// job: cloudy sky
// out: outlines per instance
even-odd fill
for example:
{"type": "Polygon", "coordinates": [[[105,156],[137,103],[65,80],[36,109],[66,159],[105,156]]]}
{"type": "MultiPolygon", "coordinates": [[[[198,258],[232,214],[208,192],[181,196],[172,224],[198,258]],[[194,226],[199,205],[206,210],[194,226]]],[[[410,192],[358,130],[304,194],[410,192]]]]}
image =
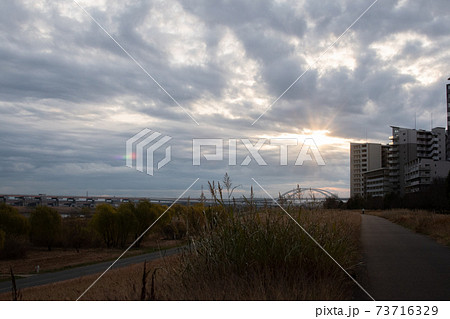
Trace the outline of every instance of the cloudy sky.
{"type": "Polygon", "coordinates": [[[187,194],[198,197],[202,185],[206,188],[208,180],[220,180],[227,171],[239,193],[247,194],[252,184],[257,194],[264,194],[251,178],[256,180],[274,195],[292,188],[297,184],[303,187],[322,187],[346,197],[349,193],[349,142],[356,141],[388,142],[391,125],[413,127],[416,113],[418,128],[446,125],[445,84],[449,76],[450,46],[450,5],[448,0],[379,0],[355,23],[358,17],[372,4],[373,0],[212,1],[206,0],[174,1],[120,1],[116,0],[82,1],[9,0],[0,2],[0,193],[95,194],[176,197],[195,180],[200,179],[187,194]],[[155,163],[164,157],[165,147],[171,146],[172,160],[151,176],[125,166],[125,142],[145,127],[173,138],[155,153],[155,163]],[[223,160],[209,161],[202,155],[214,154],[214,147],[202,147],[201,166],[192,166],[192,139],[223,139],[223,160]],[[310,149],[307,153],[311,160],[299,165],[293,165],[306,138],[313,138],[326,165],[320,167],[310,149]],[[280,147],[269,143],[276,138],[298,139],[298,146],[288,146],[288,165],[280,167],[280,147]],[[243,138],[254,144],[262,140],[259,154],[268,165],[260,166],[244,145],[243,138]],[[229,165],[229,139],[236,139],[237,165],[229,165]],[[248,165],[240,165],[249,154],[251,160],[248,165]],[[298,80],[286,93],[281,95],[297,78],[298,80]]]}

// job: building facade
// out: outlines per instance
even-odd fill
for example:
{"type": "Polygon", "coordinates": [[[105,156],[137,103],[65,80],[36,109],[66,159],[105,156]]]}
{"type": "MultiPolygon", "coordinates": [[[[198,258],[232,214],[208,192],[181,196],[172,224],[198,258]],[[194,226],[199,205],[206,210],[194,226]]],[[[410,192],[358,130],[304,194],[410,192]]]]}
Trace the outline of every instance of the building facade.
{"type": "Polygon", "coordinates": [[[446,150],[447,160],[450,160],[450,84],[447,84],[446,87],[447,106],[447,137],[446,150]]]}
{"type": "Polygon", "coordinates": [[[364,185],[365,187],[364,192],[365,196],[378,197],[383,196],[392,192],[389,173],[389,169],[386,167],[380,167],[382,168],[375,169],[364,173],[364,185]]]}
{"type": "Polygon", "coordinates": [[[446,84],[447,112],[447,128],[437,127],[428,131],[391,126],[393,134],[389,137],[390,143],[386,145],[371,143],[351,143],[350,148],[350,195],[373,196],[383,196],[393,192],[403,195],[409,193],[421,191],[428,187],[437,178],[445,178],[449,174],[450,164],[450,84],[446,84]]]}
{"type": "Polygon", "coordinates": [[[350,196],[360,195],[365,196],[365,180],[364,173],[381,168],[384,162],[388,156],[384,156],[386,148],[382,144],[374,143],[350,143],[350,196]]]}
{"type": "MultiPolygon", "coordinates": [[[[404,128],[392,126],[392,135],[390,139],[388,155],[388,164],[390,181],[392,190],[402,195],[418,188],[407,187],[407,170],[414,166],[414,162],[418,159],[428,159],[435,162],[446,162],[446,133],[445,128],[436,127],[429,131],[404,128]]],[[[424,177],[417,182],[425,186],[431,183],[424,177]]]]}
{"type": "Polygon", "coordinates": [[[424,158],[418,158],[406,164],[405,169],[405,192],[410,193],[422,191],[431,185],[434,179],[438,178],[442,178],[446,177],[450,169],[450,161],[437,161],[432,159],[424,158]]]}

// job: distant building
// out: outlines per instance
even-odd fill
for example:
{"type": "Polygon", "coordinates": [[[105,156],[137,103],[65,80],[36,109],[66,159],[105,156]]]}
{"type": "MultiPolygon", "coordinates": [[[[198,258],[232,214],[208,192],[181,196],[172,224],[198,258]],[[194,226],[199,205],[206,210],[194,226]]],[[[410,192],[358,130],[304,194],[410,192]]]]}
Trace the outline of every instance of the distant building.
{"type": "Polygon", "coordinates": [[[424,190],[437,178],[446,178],[450,169],[450,83],[446,87],[447,109],[447,130],[442,127],[437,127],[428,131],[391,126],[393,135],[389,137],[390,141],[388,145],[373,143],[351,143],[350,148],[350,195],[373,196],[383,196],[392,192],[402,194],[416,192],[424,190]]]}
{"type": "Polygon", "coordinates": [[[423,158],[418,158],[410,162],[405,165],[405,192],[410,193],[422,191],[432,184],[434,179],[438,178],[442,178],[446,177],[450,169],[450,161],[436,161],[431,159],[423,158]]]}
{"type": "Polygon", "coordinates": [[[375,169],[364,173],[364,183],[365,187],[364,192],[365,196],[369,196],[376,197],[383,196],[392,192],[392,190],[389,173],[389,169],[386,167],[380,167],[382,168],[375,169]]]}
{"type": "MultiPolygon", "coordinates": [[[[393,191],[402,194],[409,192],[414,188],[406,188],[406,173],[407,165],[409,165],[418,159],[428,159],[437,162],[446,160],[446,135],[445,128],[434,128],[430,131],[403,128],[392,126],[392,135],[390,138],[388,157],[388,164],[391,186],[393,191]]],[[[419,181],[424,185],[430,185],[428,181],[423,180],[419,181]]]]}
{"type": "Polygon", "coordinates": [[[434,128],[430,131],[405,128],[392,126],[391,142],[387,145],[372,143],[351,143],[350,148],[350,195],[373,196],[371,197],[383,196],[392,192],[402,194],[421,191],[430,185],[435,178],[445,178],[450,170],[450,161],[447,161],[446,140],[448,140],[445,128],[440,127],[434,128]]]}
{"type": "Polygon", "coordinates": [[[445,158],[448,160],[450,160],[450,84],[447,84],[446,87],[447,106],[447,136],[446,153],[447,157],[445,158]]]}
{"type": "Polygon", "coordinates": [[[383,165],[387,159],[387,147],[381,144],[375,143],[351,143],[350,148],[350,196],[360,195],[364,197],[365,193],[366,183],[364,174],[370,171],[379,169],[383,167],[383,165]]]}

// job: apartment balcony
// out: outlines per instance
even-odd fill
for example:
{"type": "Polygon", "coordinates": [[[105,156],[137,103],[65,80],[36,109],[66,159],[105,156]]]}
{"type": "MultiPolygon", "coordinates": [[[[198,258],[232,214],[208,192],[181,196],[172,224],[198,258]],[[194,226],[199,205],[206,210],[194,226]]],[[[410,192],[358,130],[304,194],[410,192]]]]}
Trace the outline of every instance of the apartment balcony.
{"type": "Polygon", "coordinates": [[[422,158],[429,158],[429,153],[427,152],[417,152],[417,157],[422,158]]]}
{"type": "Polygon", "coordinates": [[[422,179],[420,180],[413,181],[411,182],[407,182],[405,186],[406,187],[416,187],[422,185],[428,185],[432,182],[422,179]]]}
{"type": "Polygon", "coordinates": [[[399,163],[398,159],[389,159],[388,162],[388,164],[394,166],[394,165],[398,165],[399,163]]]}
{"type": "Polygon", "coordinates": [[[420,176],[418,172],[414,172],[412,173],[408,173],[405,175],[405,179],[406,181],[410,181],[415,179],[419,179],[420,177],[420,176]]]}
{"type": "Polygon", "coordinates": [[[439,145],[438,144],[434,144],[428,147],[429,152],[430,151],[434,150],[438,150],[439,149],[439,145]]]}
{"type": "Polygon", "coordinates": [[[397,172],[390,172],[389,175],[389,177],[397,178],[399,175],[399,173],[397,172]]]}
{"type": "Polygon", "coordinates": [[[367,190],[368,189],[372,189],[377,188],[375,189],[382,188],[384,185],[384,183],[382,182],[378,183],[374,183],[369,185],[366,185],[367,190]]]}
{"type": "Polygon", "coordinates": [[[388,154],[388,158],[398,158],[399,156],[398,152],[393,152],[388,154]]]}

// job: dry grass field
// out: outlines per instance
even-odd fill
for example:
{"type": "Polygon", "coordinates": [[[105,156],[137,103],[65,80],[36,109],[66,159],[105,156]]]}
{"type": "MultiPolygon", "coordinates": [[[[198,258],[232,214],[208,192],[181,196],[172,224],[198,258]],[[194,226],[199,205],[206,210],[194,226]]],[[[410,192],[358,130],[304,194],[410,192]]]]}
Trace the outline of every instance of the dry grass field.
{"type": "MultiPolygon", "coordinates": [[[[13,269],[15,274],[19,276],[35,273],[35,267],[39,265],[40,272],[49,272],[82,265],[96,263],[115,259],[122,253],[124,249],[89,248],[79,249],[79,253],[74,249],[54,248],[51,252],[42,247],[31,247],[24,258],[5,260],[0,260],[0,280],[6,278],[10,278],[10,265],[13,269]]],[[[171,248],[182,244],[181,240],[162,240],[159,234],[151,234],[142,244],[140,248],[131,249],[124,257],[134,256],[162,248],[171,248]]]]}
{"type": "MultiPolygon", "coordinates": [[[[281,211],[271,209],[230,218],[215,219],[215,226],[207,225],[201,235],[191,238],[189,250],[180,255],[164,258],[147,264],[147,277],[143,296],[143,263],[110,271],[84,296],[82,300],[280,300],[351,300],[356,286],[339,267],[305,235],[299,227],[281,211]]],[[[288,210],[292,215],[344,268],[353,273],[360,260],[360,216],[358,212],[323,210],[302,210],[297,208],[288,210]]],[[[67,281],[39,287],[28,288],[21,291],[21,300],[74,300],[97,278],[96,274],[67,281]]],[[[0,300],[11,300],[11,294],[2,294],[0,300]]]]}
{"type": "MultiPolygon", "coordinates": [[[[82,300],[140,300],[142,285],[143,263],[122,268],[111,270],[104,275],[85,295],[82,300]]],[[[96,274],[43,286],[27,288],[20,291],[20,300],[37,300],[41,301],[50,300],[59,300],[74,301],[95,281],[100,274],[96,274]]],[[[162,276],[166,276],[170,281],[170,277],[166,270],[171,268],[168,264],[177,263],[177,256],[168,257],[163,260],[154,261],[147,263],[147,269],[152,270],[159,268],[165,269],[158,278],[158,285],[166,280],[162,276]]],[[[11,293],[0,294],[0,300],[11,300],[11,293]]],[[[157,285],[155,289],[161,289],[157,285]]]]}
{"type": "Polygon", "coordinates": [[[438,242],[445,245],[450,246],[450,215],[437,214],[427,211],[419,210],[415,211],[407,210],[391,210],[387,211],[371,211],[367,213],[388,219],[393,222],[410,229],[418,233],[424,234],[429,236],[438,242]]]}

